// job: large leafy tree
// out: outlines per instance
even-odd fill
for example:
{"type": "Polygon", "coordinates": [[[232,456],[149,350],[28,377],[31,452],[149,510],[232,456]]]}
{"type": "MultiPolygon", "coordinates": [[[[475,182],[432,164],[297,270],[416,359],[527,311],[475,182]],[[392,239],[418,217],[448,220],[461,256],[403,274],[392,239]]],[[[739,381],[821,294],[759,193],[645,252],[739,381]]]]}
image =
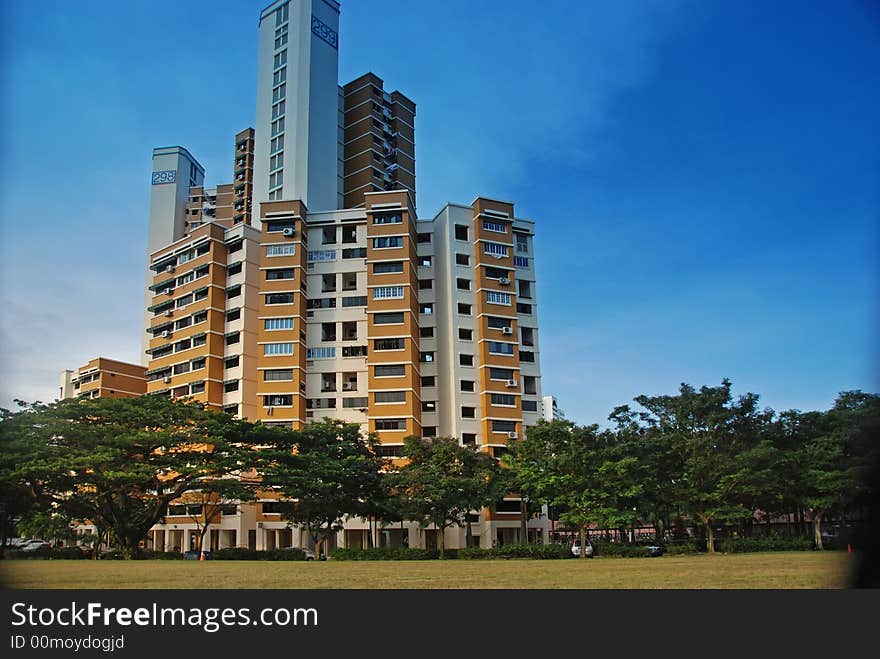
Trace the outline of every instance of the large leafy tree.
{"type": "Polygon", "coordinates": [[[259,467],[265,488],[270,488],[283,497],[282,512],[286,519],[305,528],[314,542],[316,555],[320,555],[321,545],[330,534],[341,529],[345,516],[368,517],[374,513],[383,495],[381,475],[383,460],[377,453],[374,438],[361,436],[359,425],[330,419],[308,424],[301,430],[279,430],[267,436],[267,444],[260,451],[259,467]]]}
{"type": "Polygon", "coordinates": [[[684,383],[676,396],[640,396],[635,399],[646,411],[640,414],[640,420],[648,425],[647,436],[670,449],[675,457],[670,467],[674,473],[665,475],[675,487],[671,493],[676,506],[688,515],[705,530],[708,552],[714,553],[714,525],[745,518],[754,512],[747,505],[750,493],[754,494],[754,464],[761,465],[760,478],[766,478],[765,464],[769,458],[754,452],[760,437],[760,430],[769,413],[758,410],[756,394],[747,394],[733,401],[730,381],[725,379],[719,387],[701,387],[699,391],[684,383]]]}
{"type": "Polygon", "coordinates": [[[232,475],[247,464],[251,424],[233,419],[230,415],[205,409],[201,405],[176,401],[162,397],[145,396],[121,399],[65,400],[50,404],[34,403],[15,413],[5,413],[0,421],[0,441],[5,458],[0,473],[0,487],[30,500],[43,509],[57,509],[70,518],[90,521],[130,558],[151,527],[163,517],[169,503],[188,492],[201,489],[205,482],[232,475]]]}
{"type": "MultiPolygon", "coordinates": [[[[622,452],[612,433],[600,431],[597,425],[578,426],[569,421],[542,421],[530,429],[526,438],[513,444],[507,462],[515,475],[515,480],[539,501],[559,508],[561,520],[577,528],[584,547],[588,527],[593,524],[609,527],[617,527],[633,523],[635,516],[633,505],[641,487],[632,476],[638,460],[622,452]]],[[[581,557],[586,558],[586,552],[581,552],[581,557]]]]}
{"type": "Polygon", "coordinates": [[[809,426],[809,432],[800,448],[805,490],[804,500],[812,517],[814,544],[822,550],[821,523],[828,514],[843,511],[867,493],[869,487],[868,474],[880,451],[877,438],[880,427],[880,396],[851,391],[841,393],[836,400],[833,408],[816,418],[811,415],[802,421],[809,426]]]}
{"type": "Polygon", "coordinates": [[[489,505],[502,496],[507,484],[500,475],[499,466],[491,456],[468,446],[461,446],[455,437],[422,438],[411,436],[404,440],[404,455],[408,461],[391,476],[392,486],[402,504],[400,508],[408,518],[417,520],[424,526],[432,524],[437,528],[439,556],[444,557],[445,547],[445,529],[465,524],[469,513],[489,505]]]}

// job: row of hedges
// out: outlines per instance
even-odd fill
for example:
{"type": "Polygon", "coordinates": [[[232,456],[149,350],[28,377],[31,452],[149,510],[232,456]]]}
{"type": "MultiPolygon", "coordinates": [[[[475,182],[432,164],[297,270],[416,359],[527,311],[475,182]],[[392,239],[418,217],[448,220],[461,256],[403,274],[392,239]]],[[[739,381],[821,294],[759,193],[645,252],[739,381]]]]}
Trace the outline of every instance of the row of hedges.
{"type": "Polygon", "coordinates": [[[8,559],[21,560],[38,559],[36,560],[57,559],[71,560],[80,559],[87,559],[91,557],[91,552],[88,550],[83,550],[77,547],[65,547],[61,548],[43,548],[33,551],[26,552],[13,549],[7,549],[4,555],[8,559]]]}
{"type": "MultiPolygon", "coordinates": [[[[549,545],[508,545],[487,549],[476,547],[444,550],[445,559],[477,560],[482,559],[512,559],[516,558],[537,559],[552,559],[571,558],[571,553],[567,547],[556,544],[549,545]]],[[[330,553],[331,559],[345,561],[368,560],[430,560],[439,558],[439,550],[399,547],[394,548],[381,547],[377,548],[357,549],[337,548],[330,553]]]]}
{"type": "Polygon", "coordinates": [[[282,550],[254,550],[246,548],[226,548],[211,553],[211,560],[255,560],[278,561],[305,561],[305,555],[303,551],[295,548],[282,550]]]}
{"type": "Polygon", "coordinates": [[[717,552],[729,553],[762,552],[775,551],[805,551],[814,549],[814,545],[811,539],[802,537],[771,537],[724,539],[715,542],[717,552]]]}
{"type": "Polygon", "coordinates": [[[566,546],[558,544],[541,545],[529,544],[513,544],[490,548],[471,547],[458,550],[458,558],[470,560],[489,559],[514,559],[518,558],[542,560],[572,558],[571,550],[566,546]]]}

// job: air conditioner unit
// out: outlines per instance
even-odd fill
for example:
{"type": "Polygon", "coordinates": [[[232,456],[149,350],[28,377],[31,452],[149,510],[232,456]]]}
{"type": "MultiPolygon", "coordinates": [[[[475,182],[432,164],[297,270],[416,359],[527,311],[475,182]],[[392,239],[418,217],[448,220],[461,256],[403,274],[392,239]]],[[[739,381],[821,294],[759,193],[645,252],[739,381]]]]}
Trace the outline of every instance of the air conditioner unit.
{"type": "Polygon", "coordinates": [[[173,265],[167,265],[165,268],[165,272],[171,273],[169,272],[174,272],[175,268],[175,266],[173,265]]]}
{"type": "Polygon", "coordinates": [[[284,228],[282,232],[282,235],[286,237],[291,237],[295,235],[295,231],[294,228],[284,228]]]}
{"type": "Polygon", "coordinates": [[[512,327],[508,326],[506,326],[502,328],[502,334],[507,335],[512,335],[513,331],[512,327]]]}
{"type": "Polygon", "coordinates": [[[515,431],[511,431],[507,433],[508,440],[509,439],[517,439],[519,434],[515,431]]]}
{"type": "Polygon", "coordinates": [[[517,380],[515,379],[508,379],[506,382],[506,386],[509,387],[516,387],[517,385],[517,380]]]}
{"type": "Polygon", "coordinates": [[[170,383],[171,381],[171,377],[169,376],[165,376],[163,379],[164,382],[166,383],[170,383]]]}
{"type": "Polygon", "coordinates": [[[502,285],[509,285],[511,280],[507,277],[500,277],[498,282],[502,285]]]}
{"type": "Polygon", "coordinates": [[[165,339],[166,339],[171,336],[171,332],[167,331],[169,330],[164,330],[166,331],[162,332],[162,338],[165,339]]]}
{"type": "Polygon", "coordinates": [[[171,309],[167,309],[164,313],[165,316],[170,317],[173,315],[173,310],[171,309]]]}
{"type": "Polygon", "coordinates": [[[174,290],[173,288],[167,288],[163,291],[166,295],[170,295],[173,294],[174,290]]]}

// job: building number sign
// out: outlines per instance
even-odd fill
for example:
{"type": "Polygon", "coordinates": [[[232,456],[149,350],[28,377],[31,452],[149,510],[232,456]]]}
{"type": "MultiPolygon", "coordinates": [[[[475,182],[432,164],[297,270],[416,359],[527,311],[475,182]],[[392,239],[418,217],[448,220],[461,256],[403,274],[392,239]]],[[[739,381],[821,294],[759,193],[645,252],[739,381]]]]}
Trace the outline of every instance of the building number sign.
{"type": "Polygon", "coordinates": [[[338,34],[332,29],[315,16],[312,16],[311,23],[311,32],[317,36],[334,48],[338,50],[338,34]]]}
{"type": "Polygon", "coordinates": [[[176,180],[176,170],[166,170],[164,171],[157,171],[152,173],[152,185],[157,185],[169,183],[174,183],[176,180]]]}

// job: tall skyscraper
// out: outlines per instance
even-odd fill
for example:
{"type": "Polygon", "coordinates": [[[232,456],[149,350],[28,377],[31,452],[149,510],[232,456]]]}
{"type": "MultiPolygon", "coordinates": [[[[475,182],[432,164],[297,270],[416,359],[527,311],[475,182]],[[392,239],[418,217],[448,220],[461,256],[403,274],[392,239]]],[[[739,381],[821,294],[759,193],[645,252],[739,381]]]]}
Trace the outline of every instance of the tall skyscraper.
{"type": "Polygon", "coordinates": [[[339,158],[340,98],[338,83],[338,37],[339,3],[334,0],[277,0],[260,13],[259,30],[254,169],[254,206],[251,224],[259,225],[259,204],[265,201],[298,200],[314,211],[337,209],[341,206],[341,175],[339,158]]]}

